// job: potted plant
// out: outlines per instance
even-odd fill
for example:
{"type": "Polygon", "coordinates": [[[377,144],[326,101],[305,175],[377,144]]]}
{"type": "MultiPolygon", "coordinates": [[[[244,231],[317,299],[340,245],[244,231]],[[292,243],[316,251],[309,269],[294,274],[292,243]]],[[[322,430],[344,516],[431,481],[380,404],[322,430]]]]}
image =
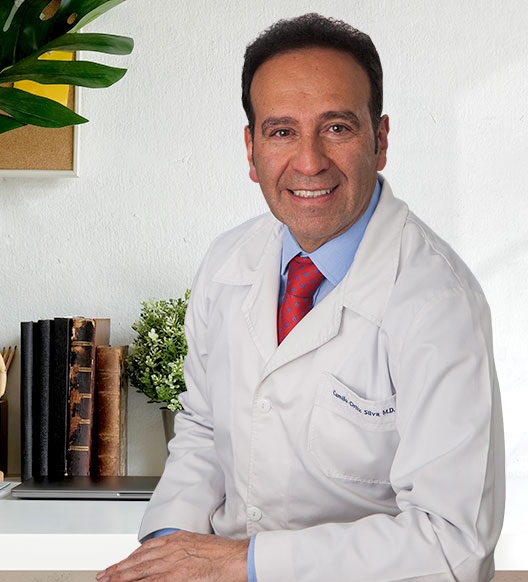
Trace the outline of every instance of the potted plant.
{"type": "Polygon", "coordinates": [[[28,125],[56,128],[83,123],[89,121],[56,101],[7,85],[19,81],[35,81],[41,84],[58,84],[100,88],[108,87],[123,77],[126,69],[80,60],[64,61],[43,59],[44,54],[55,51],[74,51],[83,50],[114,54],[129,54],[133,48],[133,40],[128,37],[105,34],[78,32],[80,28],[125,0],[3,0],[0,4],[0,111],[0,134],[28,125]]]}
{"type": "Polygon", "coordinates": [[[167,441],[172,437],[173,431],[174,414],[182,409],[178,395],[186,390],[183,372],[183,364],[187,351],[187,343],[184,328],[184,322],[190,291],[187,289],[183,298],[154,301],[153,299],[143,302],[139,319],[132,324],[132,329],[137,332],[137,336],[131,345],[127,363],[127,372],[132,385],[145,394],[151,403],[163,403],[162,413],[167,441]]]}

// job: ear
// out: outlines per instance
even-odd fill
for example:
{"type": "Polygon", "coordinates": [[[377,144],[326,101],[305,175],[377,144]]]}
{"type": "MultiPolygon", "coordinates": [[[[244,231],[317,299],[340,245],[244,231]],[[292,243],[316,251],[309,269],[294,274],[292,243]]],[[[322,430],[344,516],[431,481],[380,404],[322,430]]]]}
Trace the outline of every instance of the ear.
{"type": "Polygon", "coordinates": [[[259,182],[257,174],[256,169],[253,162],[253,141],[249,127],[247,125],[244,129],[244,136],[246,147],[247,153],[247,157],[249,164],[250,169],[249,174],[250,179],[256,183],[259,182]]]}
{"type": "Polygon", "coordinates": [[[385,167],[387,160],[388,138],[389,128],[389,119],[387,115],[383,115],[380,121],[377,132],[378,144],[377,161],[376,170],[381,171],[385,167]]]}

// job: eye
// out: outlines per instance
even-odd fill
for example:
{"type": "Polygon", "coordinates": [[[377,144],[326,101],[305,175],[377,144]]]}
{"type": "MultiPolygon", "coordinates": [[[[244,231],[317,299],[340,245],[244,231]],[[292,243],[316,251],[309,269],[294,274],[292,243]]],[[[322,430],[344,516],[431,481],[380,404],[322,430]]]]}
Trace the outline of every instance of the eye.
{"type": "Polygon", "coordinates": [[[344,133],[348,131],[347,127],[341,124],[334,124],[329,127],[330,132],[335,134],[339,134],[344,133]]]}
{"type": "Polygon", "coordinates": [[[270,134],[273,138],[275,136],[281,138],[285,137],[289,137],[291,135],[291,131],[287,129],[276,129],[270,134]]]}

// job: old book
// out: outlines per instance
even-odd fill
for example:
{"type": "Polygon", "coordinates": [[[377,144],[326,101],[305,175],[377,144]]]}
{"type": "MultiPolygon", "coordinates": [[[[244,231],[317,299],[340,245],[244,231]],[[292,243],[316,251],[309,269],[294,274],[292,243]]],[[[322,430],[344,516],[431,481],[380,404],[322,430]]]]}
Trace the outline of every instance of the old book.
{"type": "Polygon", "coordinates": [[[48,475],[55,478],[66,475],[66,455],[68,435],[68,404],[70,361],[70,348],[72,325],[72,318],[55,318],[53,322],[51,360],[50,389],[49,403],[50,411],[48,449],[48,475]]]}
{"type": "Polygon", "coordinates": [[[24,481],[33,477],[33,391],[34,369],[33,365],[34,359],[34,329],[36,324],[33,322],[21,322],[21,390],[20,394],[21,422],[21,480],[24,481]]]}
{"type": "Polygon", "coordinates": [[[37,322],[34,332],[34,342],[33,363],[34,367],[33,388],[33,477],[48,475],[48,447],[49,425],[49,396],[51,349],[51,319],[42,319],[37,322]]]}
{"type": "Polygon", "coordinates": [[[69,422],[67,456],[67,475],[90,475],[92,444],[94,400],[96,346],[110,344],[110,319],[73,318],[70,354],[69,399],[69,422]]]}
{"type": "Polygon", "coordinates": [[[97,476],[126,476],[127,452],[127,382],[125,372],[125,360],[127,353],[127,346],[97,346],[96,373],[94,447],[92,475],[97,476]]]}

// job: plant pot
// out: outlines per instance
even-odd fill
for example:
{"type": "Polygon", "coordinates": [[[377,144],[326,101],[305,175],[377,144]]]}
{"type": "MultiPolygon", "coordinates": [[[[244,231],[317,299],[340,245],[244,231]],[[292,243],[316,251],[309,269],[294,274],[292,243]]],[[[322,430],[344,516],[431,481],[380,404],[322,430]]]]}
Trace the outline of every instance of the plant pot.
{"type": "Polygon", "coordinates": [[[162,408],[161,411],[165,435],[167,446],[169,442],[174,436],[174,423],[176,412],[173,412],[166,408],[162,408]]]}

